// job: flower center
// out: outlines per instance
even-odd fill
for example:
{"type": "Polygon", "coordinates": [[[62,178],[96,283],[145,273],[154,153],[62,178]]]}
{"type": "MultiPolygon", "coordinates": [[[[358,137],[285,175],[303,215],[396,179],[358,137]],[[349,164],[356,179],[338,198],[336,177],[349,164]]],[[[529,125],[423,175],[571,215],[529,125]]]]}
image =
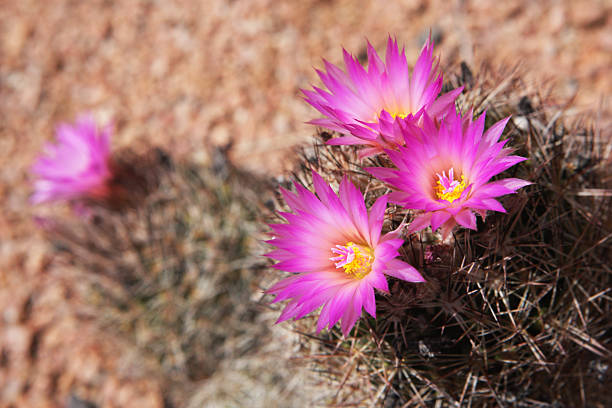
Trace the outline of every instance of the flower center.
{"type": "Polygon", "coordinates": [[[336,268],[344,268],[344,272],[356,279],[360,279],[366,276],[371,270],[374,259],[374,254],[371,248],[360,246],[352,242],[348,242],[346,246],[338,245],[330,250],[335,254],[338,255],[329,259],[334,261],[336,268]]]}
{"type": "MultiPolygon", "coordinates": [[[[410,113],[411,112],[406,112],[402,110],[387,110],[385,109],[393,119],[399,118],[402,119],[406,118],[410,113]]],[[[380,113],[379,116],[380,118],[380,113]]]]}
{"type": "Polygon", "coordinates": [[[394,119],[397,118],[403,119],[407,117],[409,114],[410,113],[396,112],[391,112],[390,114],[394,119]]]}
{"type": "Polygon", "coordinates": [[[436,175],[438,179],[434,187],[434,191],[436,195],[439,199],[445,200],[451,203],[460,197],[462,193],[466,187],[466,183],[464,175],[461,175],[461,180],[455,180],[454,176],[454,172],[453,168],[450,168],[448,178],[444,171],[441,176],[438,172],[436,175]]]}

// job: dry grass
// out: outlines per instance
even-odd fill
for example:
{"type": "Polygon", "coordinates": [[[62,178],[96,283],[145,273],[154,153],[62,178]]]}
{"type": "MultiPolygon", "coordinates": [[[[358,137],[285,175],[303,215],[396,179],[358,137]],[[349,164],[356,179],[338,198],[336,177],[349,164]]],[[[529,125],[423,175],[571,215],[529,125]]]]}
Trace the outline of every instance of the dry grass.
{"type": "MultiPolygon", "coordinates": [[[[508,214],[495,213],[478,222],[478,232],[458,230],[449,242],[441,242],[439,235],[427,231],[407,238],[401,257],[423,271],[428,283],[420,285],[395,280],[390,283],[390,295],[377,294],[377,319],[363,318],[346,340],[337,329],[315,336],[312,317],[294,324],[302,336],[304,357],[338,392],[325,402],[331,406],[379,406],[492,407],[503,406],[538,407],[600,407],[612,405],[609,392],[611,359],[610,244],[612,236],[610,153],[610,135],[603,135],[585,120],[572,119],[569,108],[554,103],[546,93],[528,90],[513,71],[495,75],[484,68],[476,76],[463,64],[461,73],[452,78],[446,88],[467,85],[457,104],[461,110],[487,111],[487,126],[505,116],[514,115],[504,134],[527,160],[504,174],[531,180],[536,184],[502,200],[508,214]]],[[[336,185],[345,173],[360,185],[370,203],[388,188],[361,170],[361,166],[390,166],[382,157],[359,162],[354,148],[323,145],[330,133],[320,132],[314,145],[301,151],[301,159],[292,176],[309,187],[311,168],[336,185]]],[[[393,228],[412,214],[392,205],[388,211],[387,229],[393,228]]]]}

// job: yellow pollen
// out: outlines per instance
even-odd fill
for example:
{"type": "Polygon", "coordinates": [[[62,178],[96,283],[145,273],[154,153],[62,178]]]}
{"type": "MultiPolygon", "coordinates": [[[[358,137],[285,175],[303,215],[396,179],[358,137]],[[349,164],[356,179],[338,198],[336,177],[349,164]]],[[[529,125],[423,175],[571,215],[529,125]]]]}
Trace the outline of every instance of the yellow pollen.
{"type": "Polygon", "coordinates": [[[410,113],[395,112],[394,113],[390,113],[390,114],[394,119],[397,118],[403,119],[407,117],[409,114],[410,113]]]}
{"type": "MultiPolygon", "coordinates": [[[[370,273],[374,259],[374,254],[372,248],[360,246],[352,242],[348,242],[344,248],[346,248],[346,253],[350,253],[353,259],[349,263],[339,262],[336,267],[342,267],[345,273],[356,279],[361,279],[370,273]]],[[[349,259],[347,255],[346,260],[349,259]]]]}
{"type": "MultiPolygon", "coordinates": [[[[398,118],[403,119],[407,117],[407,116],[411,114],[411,112],[407,112],[403,110],[390,110],[384,109],[385,111],[389,113],[390,116],[394,119],[398,118]]],[[[379,120],[382,113],[382,111],[378,114],[378,118],[375,119],[376,121],[379,120]]]]}
{"type": "Polygon", "coordinates": [[[443,192],[446,190],[439,180],[436,181],[436,185],[434,187],[434,191],[436,195],[439,199],[445,200],[451,203],[460,197],[462,193],[466,187],[466,183],[464,175],[462,175],[460,183],[451,190],[453,191],[443,192]]]}

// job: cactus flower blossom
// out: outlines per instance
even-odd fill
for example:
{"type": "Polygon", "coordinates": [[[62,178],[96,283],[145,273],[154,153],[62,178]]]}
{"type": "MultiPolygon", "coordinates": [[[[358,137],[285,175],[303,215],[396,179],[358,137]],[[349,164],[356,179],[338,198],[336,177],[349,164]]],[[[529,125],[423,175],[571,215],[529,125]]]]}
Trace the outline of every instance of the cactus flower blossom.
{"type": "Polygon", "coordinates": [[[405,138],[405,145],[396,151],[386,150],[396,169],[375,167],[367,169],[371,174],[389,184],[396,191],[390,194],[390,201],[409,209],[420,211],[410,225],[409,232],[416,232],[428,226],[435,230],[441,227],[443,236],[448,236],[456,224],[476,230],[475,212],[485,218],[487,210],[507,212],[496,198],[513,192],[532,183],[515,177],[489,181],[495,176],[525,159],[511,154],[513,150],[504,146],[508,140],[499,141],[509,117],[494,124],[485,132],[484,128],[486,112],[473,122],[470,114],[466,119],[455,113],[447,115],[440,124],[435,123],[428,115],[424,115],[422,126],[413,126],[401,135],[405,138]]]}
{"type": "Polygon", "coordinates": [[[326,72],[316,70],[327,90],[315,87],[311,90],[302,90],[306,101],[325,116],[310,123],[341,133],[342,137],[330,139],[327,143],[334,145],[366,145],[360,152],[361,158],[381,153],[385,149],[391,149],[404,143],[403,138],[397,136],[398,132],[393,129],[405,122],[418,121],[423,112],[427,112],[430,117],[440,120],[450,109],[454,110],[454,101],[463,88],[459,88],[440,96],[442,85],[442,74],[439,70],[439,63],[433,55],[433,42],[429,38],[424,46],[411,74],[404,50],[400,52],[397,42],[389,36],[384,63],[369,42],[366,46],[369,64],[366,72],[355,57],[343,50],[346,73],[336,66],[324,60],[326,72]]]}
{"type": "Polygon", "coordinates": [[[288,223],[270,224],[275,238],[267,241],[278,248],[266,255],[279,261],[274,267],[294,274],[272,286],[267,292],[276,295],[274,302],[290,299],[276,323],[292,318],[301,318],[322,306],[317,325],[318,333],[326,326],[331,328],[341,319],[341,332],[346,336],[360,317],[363,309],[372,316],[376,316],[375,289],[388,292],[386,275],[412,282],[424,282],[423,277],[414,267],[397,259],[399,249],[403,243],[397,232],[381,233],[388,196],[379,197],[368,213],[361,192],[345,177],[340,184],[338,196],[332,189],[317,173],[313,172],[313,179],[316,195],[304,187],[296,183],[297,194],[281,189],[284,199],[294,213],[279,213],[288,223]]]}
{"type": "Polygon", "coordinates": [[[92,118],[88,116],[81,116],[74,125],[60,124],[56,130],[57,144],[46,144],[44,154],[40,156],[32,167],[32,171],[37,177],[34,183],[34,193],[30,200],[35,204],[48,201],[69,200],[84,198],[103,198],[109,193],[108,182],[112,174],[109,163],[111,130],[109,125],[100,131],[92,118]]]}

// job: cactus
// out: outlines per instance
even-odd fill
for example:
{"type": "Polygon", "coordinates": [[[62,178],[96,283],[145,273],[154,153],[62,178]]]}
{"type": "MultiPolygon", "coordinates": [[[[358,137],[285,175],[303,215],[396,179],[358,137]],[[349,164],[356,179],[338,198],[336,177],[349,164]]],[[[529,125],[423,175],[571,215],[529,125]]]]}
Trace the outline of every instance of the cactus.
{"type": "MultiPolygon", "coordinates": [[[[326,402],[332,405],[359,406],[378,403],[385,407],[414,406],[458,407],[497,406],[547,407],[611,406],[612,399],[606,389],[609,383],[611,312],[609,255],[612,226],[609,159],[610,141],[583,120],[572,121],[564,108],[554,108],[550,95],[527,90],[515,73],[494,74],[485,68],[475,77],[464,63],[461,72],[445,84],[446,91],[466,86],[456,102],[460,110],[488,111],[486,127],[508,115],[514,115],[505,134],[528,161],[505,171],[504,175],[534,181],[534,186],[501,200],[508,213],[493,213],[478,221],[478,231],[459,230],[447,241],[429,230],[409,236],[401,251],[402,259],[421,270],[428,283],[417,285],[397,280],[389,281],[390,295],[376,294],[377,318],[362,318],[348,337],[344,338],[337,327],[317,335],[312,316],[293,323],[302,335],[302,354],[309,357],[322,380],[337,388],[336,396],[326,402]]],[[[360,159],[357,147],[325,145],[333,134],[320,130],[313,145],[302,149],[292,178],[311,188],[313,169],[336,187],[347,173],[365,194],[367,207],[388,190],[387,186],[364,171],[363,167],[392,167],[385,155],[360,159]]],[[[384,230],[388,231],[413,218],[412,212],[390,205],[384,230]]]]}
{"type": "Polygon", "coordinates": [[[111,181],[113,196],[108,201],[87,203],[87,216],[83,219],[73,217],[53,220],[48,224],[47,235],[65,262],[76,266],[88,285],[87,303],[97,310],[99,325],[132,344],[145,362],[152,360],[166,387],[167,401],[175,406],[185,406],[199,381],[210,377],[223,359],[246,355],[257,349],[269,330],[269,326],[258,322],[259,275],[265,261],[260,255],[261,206],[269,188],[266,183],[234,167],[227,158],[226,149],[216,149],[212,155],[212,164],[206,167],[175,162],[163,151],[155,150],[143,155],[127,152],[115,154],[115,178],[111,181]]]}

